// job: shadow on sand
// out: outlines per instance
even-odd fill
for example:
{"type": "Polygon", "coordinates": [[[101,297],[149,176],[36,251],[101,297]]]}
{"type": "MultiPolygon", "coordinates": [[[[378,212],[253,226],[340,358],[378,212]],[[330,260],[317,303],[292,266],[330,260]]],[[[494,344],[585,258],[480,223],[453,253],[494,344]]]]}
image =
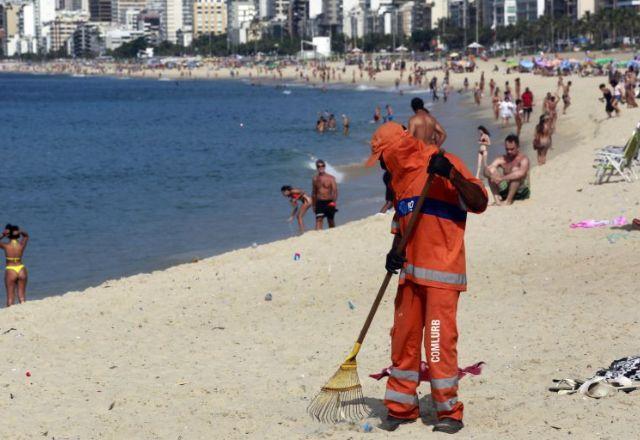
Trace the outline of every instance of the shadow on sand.
{"type": "MultiPolygon", "coordinates": [[[[426,394],[420,398],[419,404],[420,406],[420,418],[423,424],[429,426],[433,426],[437,421],[435,408],[430,394],[426,394]]],[[[378,419],[382,422],[386,418],[387,410],[382,399],[365,397],[365,402],[371,410],[369,417],[378,419]]]]}

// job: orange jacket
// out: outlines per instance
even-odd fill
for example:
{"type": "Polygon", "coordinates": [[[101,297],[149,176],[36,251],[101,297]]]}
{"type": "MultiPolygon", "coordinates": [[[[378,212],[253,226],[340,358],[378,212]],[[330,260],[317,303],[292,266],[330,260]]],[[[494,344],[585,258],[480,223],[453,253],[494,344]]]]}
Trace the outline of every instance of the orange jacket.
{"type": "MultiPolygon", "coordinates": [[[[406,280],[423,285],[463,291],[467,288],[464,234],[468,209],[463,203],[456,189],[448,179],[436,176],[433,181],[422,209],[423,213],[406,248],[406,263],[400,275],[400,285],[406,280]]],[[[401,136],[402,142],[394,142],[393,148],[386,148],[382,154],[386,167],[391,174],[391,185],[396,197],[394,203],[396,210],[392,226],[392,233],[403,233],[407,226],[414,206],[428,178],[427,167],[432,155],[439,151],[435,145],[426,145],[421,141],[405,133],[401,136]]],[[[445,153],[445,155],[460,174],[486,191],[481,181],[475,178],[461,160],[453,154],[445,153]]]]}

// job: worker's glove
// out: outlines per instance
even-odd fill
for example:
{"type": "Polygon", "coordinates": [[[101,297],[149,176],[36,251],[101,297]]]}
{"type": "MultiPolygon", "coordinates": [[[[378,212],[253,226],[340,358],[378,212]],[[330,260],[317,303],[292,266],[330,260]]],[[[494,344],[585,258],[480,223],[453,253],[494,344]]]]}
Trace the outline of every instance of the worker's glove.
{"type": "Polygon", "coordinates": [[[393,248],[386,256],[386,262],[385,267],[388,272],[395,274],[397,274],[399,270],[401,270],[406,260],[403,253],[402,255],[398,254],[393,248]]]}
{"type": "Polygon", "coordinates": [[[449,160],[443,154],[439,153],[432,156],[428,166],[427,171],[430,175],[431,174],[439,175],[445,178],[449,179],[451,171],[453,166],[449,160]]]}

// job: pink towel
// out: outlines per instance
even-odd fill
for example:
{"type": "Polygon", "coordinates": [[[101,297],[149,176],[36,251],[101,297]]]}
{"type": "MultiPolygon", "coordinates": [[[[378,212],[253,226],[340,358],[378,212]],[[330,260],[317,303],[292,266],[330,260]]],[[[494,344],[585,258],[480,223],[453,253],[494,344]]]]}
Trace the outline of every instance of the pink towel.
{"type": "Polygon", "coordinates": [[[591,219],[585,220],[570,224],[570,228],[574,229],[577,228],[586,228],[584,229],[593,228],[607,226],[609,225],[614,226],[622,226],[627,224],[627,219],[623,216],[619,216],[610,221],[608,220],[595,220],[591,219]]]}
{"type": "MultiPolygon", "coordinates": [[[[458,367],[458,378],[460,379],[467,375],[474,375],[476,376],[481,374],[483,367],[486,363],[481,361],[474,364],[461,369],[458,367]]],[[[427,362],[421,361],[420,368],[420,373],[419,377],[421,382],[430,382],[430,376],[428,367],[427,362]]],[[[369,377],[378,380],[390,375],[392,366],[389,366],[377,374],[370,374],[369,377]]]]}

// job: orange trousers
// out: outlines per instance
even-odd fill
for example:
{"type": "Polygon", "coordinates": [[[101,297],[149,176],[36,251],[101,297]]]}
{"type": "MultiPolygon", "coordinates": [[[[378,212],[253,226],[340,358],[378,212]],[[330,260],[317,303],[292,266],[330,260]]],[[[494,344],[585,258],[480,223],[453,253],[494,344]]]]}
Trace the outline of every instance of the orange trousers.
{"type": "Polygon", "coordinates": [[[395,302],[394,326],[391,333],[392,367],[386,390],[384,402],[391,416],[404,419],[415,419],[419,417],[419,407],[417,394],[423,339],[431,380],[431,396],[439,419],[446,417],[461,420],[463,416],[463,404],[457,399],[458,380],[457,343],[458,335],[456,321],[457,307],[459,292],[455,290],[448,290],[420,285],[408,281],[399,286],[395,302]]]}

